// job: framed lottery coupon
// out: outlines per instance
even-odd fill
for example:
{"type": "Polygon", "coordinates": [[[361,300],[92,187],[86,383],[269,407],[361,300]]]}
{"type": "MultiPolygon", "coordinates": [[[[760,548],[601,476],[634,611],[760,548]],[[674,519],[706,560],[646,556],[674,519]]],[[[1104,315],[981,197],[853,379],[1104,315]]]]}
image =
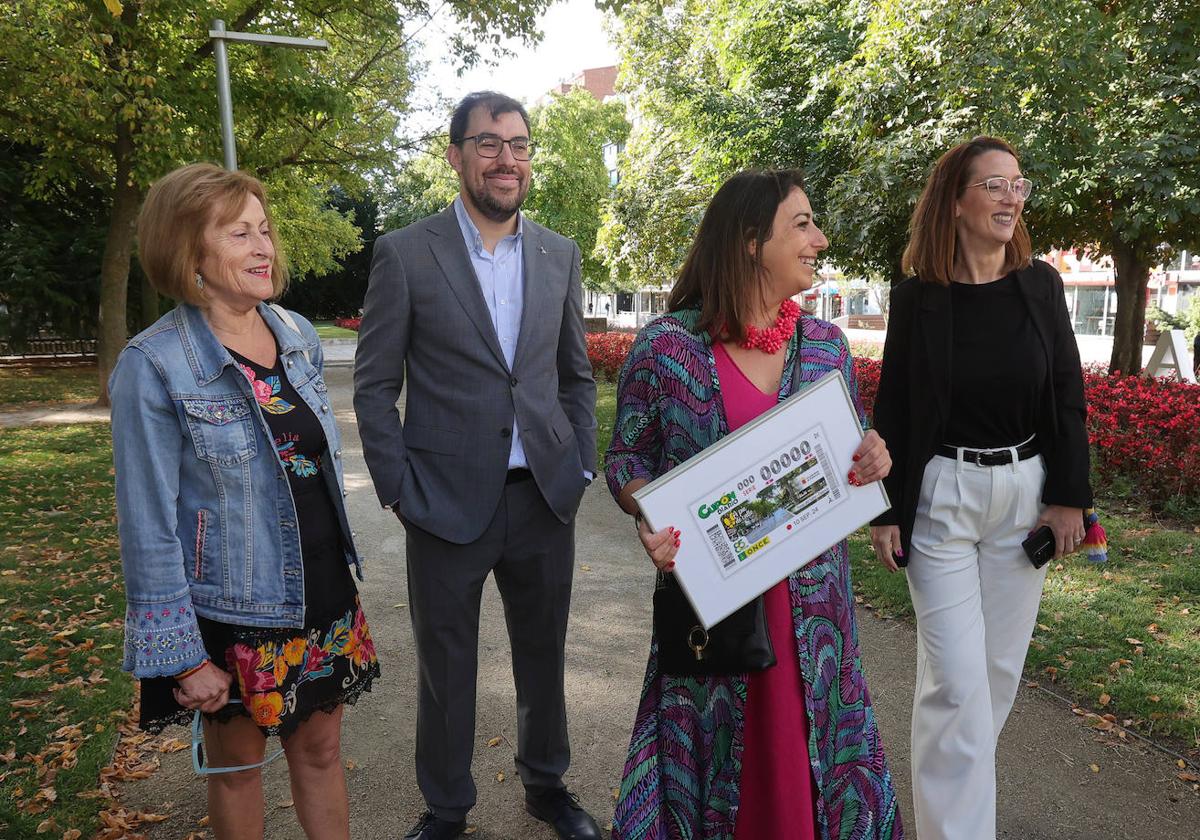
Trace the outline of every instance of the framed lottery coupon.
{"type": "Polygon", "coordinates": [[[832,371],[803,390],[632,494],[652,530],[673,526],[681,532],[674,574],[706,629],[810,561],[891,506],[880,481],[856,488],[847,481],[853,454],[864,436],[841,371],[832,371]]]}

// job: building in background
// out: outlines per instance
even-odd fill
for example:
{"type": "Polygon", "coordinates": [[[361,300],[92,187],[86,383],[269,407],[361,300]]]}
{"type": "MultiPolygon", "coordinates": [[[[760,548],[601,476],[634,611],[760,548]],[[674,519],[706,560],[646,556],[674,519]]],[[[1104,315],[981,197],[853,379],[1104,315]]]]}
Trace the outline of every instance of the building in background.
{"type": "Polygon", "coordinates": [[[615,86],[618,69],[615,65],[586,69],[572,77],[562,80],[537,100],[536,105],[543,105],[553,96],[566,94],[577,89],[585,89],[601,102],[605,102],[616,95],[615,86]]]}

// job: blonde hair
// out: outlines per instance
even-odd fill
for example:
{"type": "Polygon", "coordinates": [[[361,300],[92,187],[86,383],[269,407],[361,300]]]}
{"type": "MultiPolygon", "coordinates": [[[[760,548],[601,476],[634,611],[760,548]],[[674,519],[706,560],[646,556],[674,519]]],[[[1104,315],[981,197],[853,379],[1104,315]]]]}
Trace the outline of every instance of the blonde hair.
{"type": "Polygon", "coordinates": [[[229,171],[209,163],[194,163],[179,168],[162,177],[151,186],[139,214],[137,232],[139,261],[152,286],[161,293],[174,299],[201,306],[205,303],[204,291],[195,284],[196,268],[204,255],[204,234],[210,224],[223,224],[237,218],[249,196],[255,196],[261,204],[269,225],[268,235],[275,252],[271,275],[274,299],[283,294],[288,282],[287,264],[277,239],[263,184],[251,175],[238,171],[229,171]]]}
{"type": "MultiPolygon", "coordinates": [[[[919,198],[909,223],[909,239],[902,258],[902,269],[907,273],[916,275],[922,281],[948,285],[953,279],[954,265],[958,247],[954,210],[955,203],[967,187],[974,159],[989,151],[1002,151],[1019,160],[1016,150],[1004,139],[988,136],[979,136],[953,147],[939,158],[919,198]]],[[[1011,239],[1005,245],[1005,271],[1028,266],[1031,256],[1031,243],[1023,216],[1018,220],[1011,239]]]]}

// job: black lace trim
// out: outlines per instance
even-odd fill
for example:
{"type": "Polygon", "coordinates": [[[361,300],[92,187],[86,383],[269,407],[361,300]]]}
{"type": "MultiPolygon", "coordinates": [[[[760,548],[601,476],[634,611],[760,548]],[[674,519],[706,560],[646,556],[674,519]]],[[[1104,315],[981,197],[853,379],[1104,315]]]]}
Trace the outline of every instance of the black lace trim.
{"type": "MultiPolygon", "coordinates": [[[[381,676],[380,665],[376,662],[365,670],[355,683],[334,697],[289,715],[280,724],[257,727],[267,736],[278,736],[285,739],[295,732],[297,728],[317,711],[329,713],[343,705],[356,705],[363,693],[372,691],[374,680],[381,676]]],[[[152,734],[160,734],[171,725],[191,726],[194,715],[192,710],[182,709],[177,712],[150,720],[139,721],[139,728],[152,734]]],[[[231,704],[212,714],[203,713],[206,720],[225,723],[237,717],[249,717],[249,711],[241,704],[231,704]]],[[[265,636],[260,641],[271,641],[271,637],[265,636]]]]}

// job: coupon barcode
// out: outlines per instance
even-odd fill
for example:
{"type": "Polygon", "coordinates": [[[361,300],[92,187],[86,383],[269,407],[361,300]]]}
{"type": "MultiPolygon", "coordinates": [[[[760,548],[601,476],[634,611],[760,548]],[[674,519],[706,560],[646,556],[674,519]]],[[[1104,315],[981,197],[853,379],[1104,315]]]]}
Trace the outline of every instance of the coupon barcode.
{"type": "Polygon", "coordinates": [[[717,558],[724,569],[728,569],[737,563],[737,558],[727,542],[723,529],[718,525],[708,530],[707,534],[717,554],[717,558]]]}
{"type": "Polygon", "coordinates": [[[832,499],[836,501],[841,497],[840,481],[834,480],[834,472],[832,468],[824,446],[818,444],[815,449],[822,470],[828,478],[827,483],[830,489],[832,499]]]}

